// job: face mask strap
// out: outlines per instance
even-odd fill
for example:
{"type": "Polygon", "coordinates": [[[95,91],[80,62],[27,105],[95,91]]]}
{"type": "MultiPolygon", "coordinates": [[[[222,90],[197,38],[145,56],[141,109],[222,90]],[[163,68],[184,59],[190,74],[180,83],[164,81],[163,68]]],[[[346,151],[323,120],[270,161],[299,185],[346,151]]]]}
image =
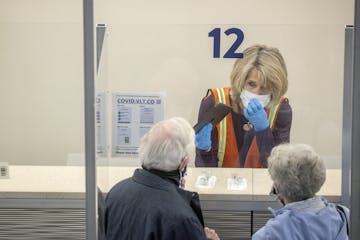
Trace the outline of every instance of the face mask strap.
{"type": "Polygon", "coordinates": [[[189,158],[186,155],[182,160],[180,165],[179,168],[179,174],[180,178],[179,183],[179,187],[181,188],[185,187],[182,185],[184,185],[183,183],[183,179],[187,174],[187,163],[184,162],[189,158]],[[181,165],[186,164],[183,166],[181,165]],[[184,168],[183,169],[183,170],[180,169],[184,168]]]}
{"type": "Polygon", "coordinates": [[[270,192],[269,195],[273,197],[275,197],[273,198],[281,202],[281,203],[284,207],[286,205],[284,201],[280,196],[279,198],[279,194],[277,190],[273,184],[270,192]]]}

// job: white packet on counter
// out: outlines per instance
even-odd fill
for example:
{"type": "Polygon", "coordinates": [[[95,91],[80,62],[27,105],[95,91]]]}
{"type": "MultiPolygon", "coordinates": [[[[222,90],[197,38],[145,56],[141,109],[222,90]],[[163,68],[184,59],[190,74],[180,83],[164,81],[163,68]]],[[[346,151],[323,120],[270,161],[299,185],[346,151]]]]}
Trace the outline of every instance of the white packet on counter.
{"type": "Polygon", "coordinates": [[[228,178],[227,181],[227,189],[229,190],[233,190],[242,191],[246,189],[247,187],[247,183],[246,178],[244,178],[239,176],[235,176],[232,178],[228,178]]]}

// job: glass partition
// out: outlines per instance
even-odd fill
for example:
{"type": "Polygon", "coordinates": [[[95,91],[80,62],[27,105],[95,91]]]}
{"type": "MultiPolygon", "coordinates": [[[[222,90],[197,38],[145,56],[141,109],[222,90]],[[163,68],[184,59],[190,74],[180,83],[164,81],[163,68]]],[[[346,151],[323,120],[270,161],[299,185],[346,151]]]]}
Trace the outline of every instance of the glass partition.
{"type": "Polygon", "coordinates": [[[98,239],[105,239],[105,193],[107,193],[109,188],[109,168],[108,170],[109,162],[109,143],[111,142],[110,135],[109,123],[108,119],[111,119],[111,110],[110,106],[111,96],[108,90],[108,37],[107,26],[104,24],[98,24],[96,27],[96,58],[95,97],[95,141],[96,161],[95,159],[96,167],[97,197],[97,204],[98,208],[97,213],[98,235],[98,239]]]}
{"type": "MultiPolygon", "coordinates": [[[[248,47],[254,44],[262,44],[278,48],[283,56],[287,66],[289,86],[285,95],[292,109],[292,121],[290,135],[290,143],[305,143],[313,146],[324,159],[328,170],[328,179],[320,193],[326,195],[330,201],[340,202],[341,186],[343,92],[344,58],[344,26],[340,24],[265,24],[114,24],[107,24],[107,64],[106,68],[107,78],[98,79],[104,86],[107,102],[106,124],[108,129],[107,142],[108,150],[105,165],[109,166],[105,175],[99,172],[99,178],[108,175],[107,190],[119,181],[131,176],[135,168],[141,167],[137,154],[140,138],[158,121],[176,116],[185,117],[193,126],[197,123],[200,104],[209,89],[230,86],[230,75],[236,58],[248,47]]],[[[266,211],[267,206],[280,207],[269,195],[272,182],[265,169],[223,168],[205,168],[192,165],[188,173],[186,189],[199,192],[205,212],[205,221],[225,239],[229,236],[248,238],[257,228],[252,225],[243,226],[238,233],[232,228],[227,229],[215,222],[211,222],[212,212],[221,209],[230,209],[237,212],[238,216],[221,222],[244,224],[239,216],[249,214],[260,214],[255,211],[266,211]]]]}
{"type": "Polygon", "coordinates": [[[60,239],[85,239],[85,231],[84,198],[85,192],[84,151],[84,110],[83,91],[82,52],[75,49],[82,49],[82,24],[74,12],[68,12],[67,7],[60,4],[56,10],[51,5],[28,3],[17,1],[1,1],[0,6],[0,49],[1,53],[0,62],[0,103],[2,111],[0,122],[0,162],[1,170],[0,185],[0,239],[14,239],[18,238],[41,239],[55,238],[60,239]],[[63,12],[68,13],[69,19],[64,19],[63,12]],[[28,9],[25,14],[20,9],[28,9]]]}
{"type": "MultiPolygon", "coordinates": [[[[164,111],[163,118],[178,116],[184,117],[193,125],[197,124],[198,112],[201,99],[206,96],[208,88],[230,86],[230,75],[235,58],[223,58],[228,50],[240,39],[236,34],[225,34],[230,29],[237,29],[243,33],[243,38],[235,52],[240,53],[247,47],[254,44],[263,44],[278,48],[284,57],[287,66],[289,86],[286,94],[293,111],[293,117],[290,136],[290,142],[304,143],[311,144],[324,158],[328,169],[339,169],[341,165],[341,149],[343,86],[344,58],[344,25],[283,25],[212,25],[198,24],[194,25],[176,24],[121,24],[113,24],[108,26],[109,30],[109,42],[108,69],[109,73],[108,86],[113,97],[112,106],[112,120],[108,117],[108,124],[111,128],[111,134],[116,134],[114,118],[121,106],[127,111],[136,111],[141,102],[136,103],[136,96],[149,95],[163,99],[164,105],[164,111]],[[117,93],[121,103],[114,103],[114,97],[117,93]],[[121,95],[133,95],[131,99],[120,98],[121,95]],[[218,35],[210,36],[214,30],[218,31],[218,35]],[[214,56],[216,50],[219,57],[214,56]]],[[[111,149],[110,165],[131,166],[140,166],[135,155],[117,154],[111,149]]],[[[126,146],[126,140],[131,141],[140,136],[140,130],[143,126],[138,123],[129,132],[123,131],[120,135],[124,137],[122,141],[113,137],[109,148],[126,146]]],[[[161,113],[162,109],[156,109],[152,114],[161,113]]],[[[133,112],[133,122],[137,121],[136,117],[133,112]]]]}
{"type": "MultiPolygon", "coordinates": [[[[311,144],[324,159],[330,174],[328,178],[329,195],[339,198],[342,139],[343,94],[344,56],[344,25],[353,23],[353,1],[339,1],[328,3],[289,3],[282,1],[277,11],[272,2],[259,4],[255,1],[227,4],[193,2],[169,3],[162,1],[95,1],[96,22],[105,23],[97,41],[96,75],[94,96],[96,139],[96,181],[98,193],[98,221],[101,227],[103,214],[102,197],[119,181],[132,175],[134,169],[141,166],[137,156],[137,149],[140,139],[155,122],[175,116],[185,117],[193,126],[197,123],[200,103],[209,88],[229,86],[231,71],[236,57],[240,57],[245,48],[257,43],[277,47],[283,55],[288,69],[289,87],[286,94],[293,111],[290,141],[311,144]]],[[[25,236],[35,239],[57,238],[62,239],[85,239],[85,219],[84,122],[83,22],[82,1],[58,1],[54,4],[39,0],[28,2],[14,0],[0,2],[0,77],[1,81],[0,102],[3,112],[0,121],[0,238],[11,239],[25,236]]],[[[200,192],[203,208],[207,214],[219,209],[244,212],[221,225],[229,225],[244,216],[255,219],[253,210],[262,210],[275,203],[267,196],[272,184],[264,169],[247,169],[197,168],[193,166],[189,169],[187,189],[200,192]],[[257,201],[264,201],[264,205],[258,205],[257,201]]],[[[221,237],[225,240],[231,230],[218,228],[221,237]]],[[[246,224],[246,233],[238,233],[245,239],[253,230],[246,224]]],[[[207,221],[212,218],[205,215],[207,221]]]]}

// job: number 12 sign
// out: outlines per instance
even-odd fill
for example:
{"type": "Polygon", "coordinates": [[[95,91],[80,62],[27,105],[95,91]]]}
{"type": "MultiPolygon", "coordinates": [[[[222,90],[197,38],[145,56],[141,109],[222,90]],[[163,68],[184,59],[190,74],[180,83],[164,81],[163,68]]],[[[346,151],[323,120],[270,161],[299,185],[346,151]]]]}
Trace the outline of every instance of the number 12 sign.
{"type": "MultiPolygon", "coordinates": [[[[243,58],[243,53],[237,53],[236,51],[239,47],[243,41],[244,37],[244,35],[243,31],[237,28],[230,28],[225,31],[224,32],[226,36],[233,34],[237,35],[235,40],[231,46],[225,53],[222,58],[243,58]]],[[[209,35],[207,36],[215,38],[214,39],[213,43],[213,57],[216,58],[220,58],[220,47],[221,33],[221,29],[219,28],[215,28],[207,34],[209,35]]]]}

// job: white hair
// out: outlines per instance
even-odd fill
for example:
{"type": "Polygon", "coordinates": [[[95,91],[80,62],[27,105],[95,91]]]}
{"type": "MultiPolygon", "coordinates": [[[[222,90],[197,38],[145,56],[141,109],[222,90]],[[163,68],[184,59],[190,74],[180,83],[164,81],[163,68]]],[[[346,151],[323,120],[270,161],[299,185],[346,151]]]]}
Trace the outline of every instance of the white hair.
{"type": "Polygon", "coordinates": [[[184,159],[184,158],[188,157],[190,163],[193,163],[195,155],[195,134],[193,129],[189,123],[184,119],[179,117],[176,117],[161,121],[154,125],[142,138],[139,149],[139,158],[146,169],[154,169],[164,171],[171,171],[176,170],[184,159]]]}
{"type": "Polygon", "coordinates": [[[268,159],[268,170],[273,181],[274,181],[274,185],[278,193],[291,202],[304,200],[313,197],[318,192],[325,181],[326,177],[326,170],[324,162],[311,146],[304,144],[281,144],[273,149],[268,159]]]}

